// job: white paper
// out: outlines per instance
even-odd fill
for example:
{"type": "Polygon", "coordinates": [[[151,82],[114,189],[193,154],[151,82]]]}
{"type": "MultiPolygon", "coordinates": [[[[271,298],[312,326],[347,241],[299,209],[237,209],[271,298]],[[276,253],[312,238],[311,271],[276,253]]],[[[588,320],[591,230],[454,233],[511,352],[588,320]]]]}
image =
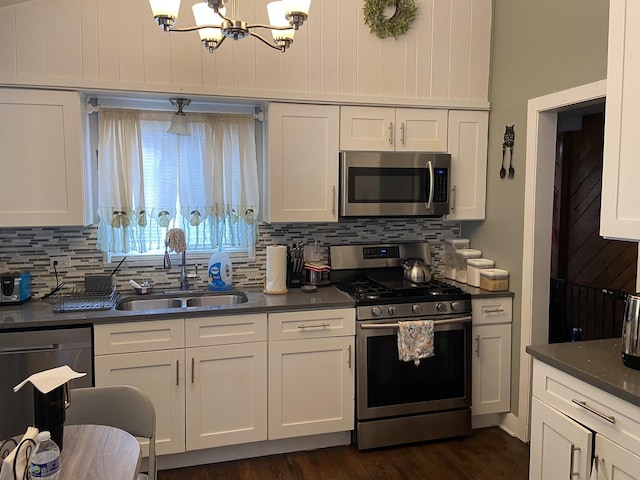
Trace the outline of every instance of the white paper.
{"type": "Polygon", "coordinates": [[[59,367],[36,373],[32,375],[17,385],[13,388],[14,392],[18,391],[26,384],[30,382],[41,392],[45,394],[73,379],[82,377],[86,375],[86,373],[80,373],[73,370],[68,365],[59,367]]]}
{"type": "MultiPolygon", "coordinates": [[[[14,461],[18,447],[15,447],[2,462],[2,467],[0,471],[0,480],[14,480],[13,471],[14,461]]],[[[23,478],[25,468],[27,468],[28,460],[24,454],[20,454],[17,460],[16,470],[17,478],[23,478]]],[[[23,440],[28,438],[33,440],[37,443],[36,438],[39,432],[37,428],[33,427],[28,427],[28,428],[22,439],[23,440]]]]}
{"type": "Polygon", "coordinates": [[[265,293],[286,293],[287,291],[286,283],[287,269],[287,247],[280,245],[275,245],[271,246],[267,246],[266,265],[265,293]]]}

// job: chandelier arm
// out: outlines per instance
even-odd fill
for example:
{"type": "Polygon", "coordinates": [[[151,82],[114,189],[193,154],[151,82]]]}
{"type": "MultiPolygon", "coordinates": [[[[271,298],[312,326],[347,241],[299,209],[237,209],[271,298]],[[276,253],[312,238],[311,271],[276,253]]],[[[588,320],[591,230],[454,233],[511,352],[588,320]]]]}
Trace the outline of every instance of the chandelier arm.
{"type": "Polygon", "coordinates": [[[248,25],[248,28],[261,28],[281,31],[294,29],[293,27],[289,26],[278,26],[266,24],[251,24],[253,25],[248,25]]]}
{"type": "Polygon", "coordinates": [[[168,30],[170,32],[178,32],[180,33],[185,32],[189,32],[201,30],[207,28],[212,28],[221,29],[223,25],[203,25],[199,26],[186,27],[178,28],[173,28],[173,27],[168,30]]]}
{"type": "Polygon", "coordinates": [[[283,46],[278,46],[271,43],[266,40],[261,36],[255,33],[250,31],[249,33],[252,37],[256,38],[262,42],[266,45],[272,48],[281,52],[285,52],[285,47],[283,46]]]}

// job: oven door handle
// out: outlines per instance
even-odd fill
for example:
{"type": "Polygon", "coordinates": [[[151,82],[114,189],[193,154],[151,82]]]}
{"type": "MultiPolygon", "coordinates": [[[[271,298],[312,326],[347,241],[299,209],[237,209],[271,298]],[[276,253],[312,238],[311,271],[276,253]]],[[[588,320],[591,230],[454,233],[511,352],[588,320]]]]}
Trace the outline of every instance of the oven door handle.
{"type": "MultiPolygon", "coordinates": [[[[444,319],[434,320],[434,326],[447,325],[451,324],[466,323],[472,320],[472,316],[466,316],[462,317],[452,317],[444,319]]],[[[373,329],[396,328],[400,327],[397,321],[396,323],[361,323],[360,326],[361,329],[373,329]]]]}

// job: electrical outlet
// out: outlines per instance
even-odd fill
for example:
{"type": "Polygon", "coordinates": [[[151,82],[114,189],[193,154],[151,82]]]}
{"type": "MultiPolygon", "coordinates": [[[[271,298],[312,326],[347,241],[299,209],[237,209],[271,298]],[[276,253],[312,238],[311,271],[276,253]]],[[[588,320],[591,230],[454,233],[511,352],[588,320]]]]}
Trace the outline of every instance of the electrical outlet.
{"type": "Polygon", "coordinates": [[[50,257],[50,265],[51,269],[58,269],[56,270],[66,269],[70,268],[70,257],[68,256],[59,256],[55,257],[50,257]]]}

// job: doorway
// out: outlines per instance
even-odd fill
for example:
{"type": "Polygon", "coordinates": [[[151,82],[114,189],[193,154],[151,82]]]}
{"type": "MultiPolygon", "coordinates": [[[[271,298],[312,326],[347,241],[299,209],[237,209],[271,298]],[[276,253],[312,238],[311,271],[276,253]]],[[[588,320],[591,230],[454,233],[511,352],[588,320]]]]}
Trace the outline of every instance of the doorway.
{"type": "Polygon", "coordinates": [[[636,283],[637,243],[603,239],[599,234],[603,155],[604,143],[604,102],[558,113],[558,131],[556,143],[551,256],[549,331],[549,343],[621,337],[625,293],[634,292],[636,283]]]}

